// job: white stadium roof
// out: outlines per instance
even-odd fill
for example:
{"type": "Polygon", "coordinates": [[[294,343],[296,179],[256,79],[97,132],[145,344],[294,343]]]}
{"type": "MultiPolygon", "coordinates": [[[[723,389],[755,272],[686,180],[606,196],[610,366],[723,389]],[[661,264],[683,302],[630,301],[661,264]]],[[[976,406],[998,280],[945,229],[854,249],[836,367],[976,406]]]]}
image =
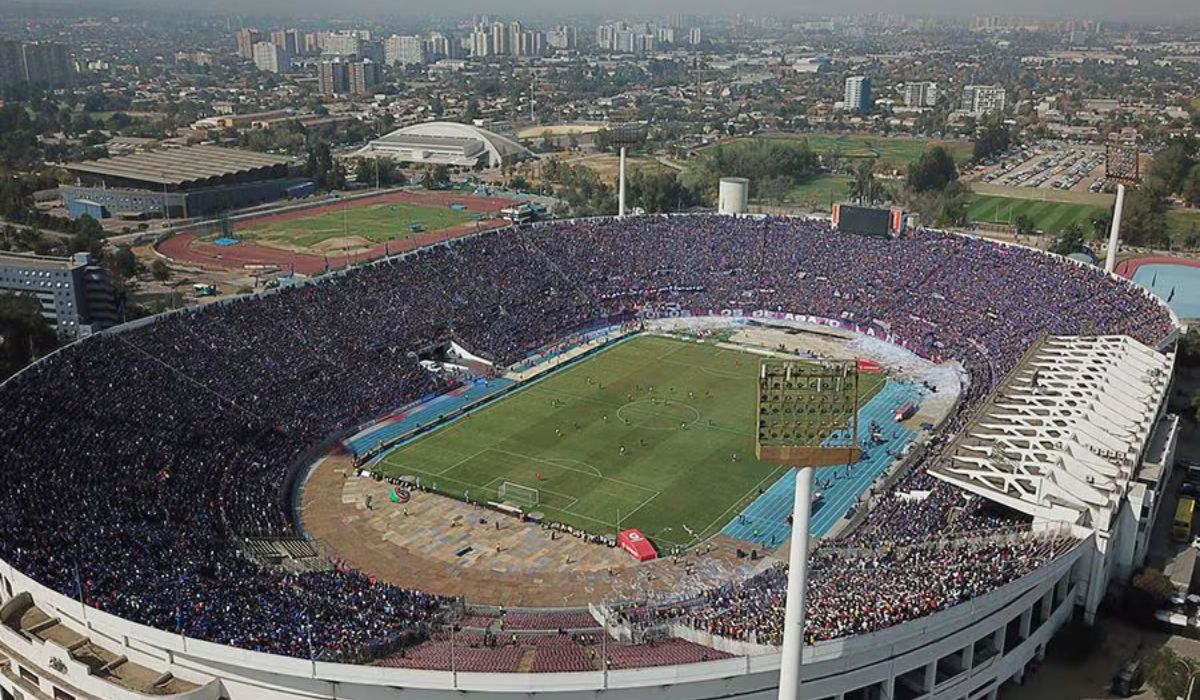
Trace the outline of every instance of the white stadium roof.
{"type": "Polygon", "coordinates": [[[1125,336],[1084,336],[1076,337],[1048,337],[1029,352],[1021,364],[978,412],[971,424],[951,447],[948,458],[929,470],[935,477],[1034,517],[1109,530],[1155,426],[1168,390],[1173,359],[1125,336]]]}
{"type": "Polygon", "coordinates": [[[533,156],[531,152],[512,139],[472,125],[453,122],[435,121],[404,127],[372,141],[354,155],[361,156],[388,156],[404,162],[427,163],[463,166],[473,166],[485,155],[487,167],[499,167],[502,163],[533,156]]]}

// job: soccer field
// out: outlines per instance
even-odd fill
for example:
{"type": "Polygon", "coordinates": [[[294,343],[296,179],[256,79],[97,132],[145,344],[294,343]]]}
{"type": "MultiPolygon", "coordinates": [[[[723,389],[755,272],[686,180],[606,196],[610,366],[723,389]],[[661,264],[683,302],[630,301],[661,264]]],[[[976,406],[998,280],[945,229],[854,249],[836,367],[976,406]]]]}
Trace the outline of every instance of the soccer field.
{"type": "Polygon", "coordinates": [[[312,248],[329,239],[359,237],[373,243],[404,238],[414,233],[410,226],[419,225],[423,231],[437,231],[473,221],[475,217],[471,212],[399,202],[387,202],[357,207],[352,202],[325,208],[310,216],[274,221],[259,225],[249,222],[244,228],[239,226],[236,232],[238,239],[273,243],[302,248],[312,248]]]}
{"type": "MultiPolygon", "coordinates": [[[[377,467],[389,476],[419,476],[423,484],[460,498],[467,492],[474,500],[496,500],[498,487],[506,481],[539,490],[539,502],[528,510],[541,510],[548,518],[602,534],[614,534],[618,528],[638,527],[661,547],[691,544],[715,533],[786,471],[782,467],[760,463],[754,457],[757,356],[712,345],[643,335],[603,351],[386,454],[377,467]]],[[[885,382],[880,375],[864,375],[860,390],[864,404],[885,382]]]]}
{"type": "Polygon", "coordinates": [[[973,221],[1006,224],[1011,224],[1022,213],[1031,219],[1035,229],[1050,234],[1056,234],[1075,224],[1079,225],[1086,234],[1093,229],[1092,220],[1108,216],[1108,211],[1105,207],[1089,204],[1022,199],[983,195],[971,195],[968,207],[968,218],[973,221]]]}

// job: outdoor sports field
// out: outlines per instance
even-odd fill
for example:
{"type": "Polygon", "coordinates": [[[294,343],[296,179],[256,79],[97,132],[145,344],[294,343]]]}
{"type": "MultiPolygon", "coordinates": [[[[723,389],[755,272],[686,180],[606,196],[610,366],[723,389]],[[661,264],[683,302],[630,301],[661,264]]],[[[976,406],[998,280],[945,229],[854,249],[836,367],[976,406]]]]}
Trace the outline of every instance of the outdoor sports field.
{"type": "MultiPolygon", "coordinates": [[[[757,356],[708,344],[643,335],[603,351],[387,454],[378,466],[389,476],[419,476],[423,483],[460,497],[467,491],[474,500],[496,500],[498,487],[505,481],[535,488],[541,493],[537,507],[548,517],[595,533],[614,534],[618,528],[638,527],[661,547],[687,545],[717,532],[738,512],[785,472],[782,467],[759,463],[754,457],[757,356]]],[[[884,385],[880,375],[864,375],[860,390],[863,404],[884,385]]]]}
{"type": "Polygon", "coordinates": [[[325,207],[311,215],[237,227],[237,237],[243,240],[260,242],[295,248],[318,248],[321,243],[330,239],[356,237],[375,244],[407,237],[415,232],[410,226],[419,225],[422,231],[437,231],[473,221],[475,216],[472,212],[444,207],[426,206],[404,202],[386,202],[363,206],[348,202],[335,207],[325,207]]]}
{"type": "Polygon", "coordinates": [[[1092,231],[1092,220],[1108,216],[1108,208],[1089,204],[1021,199],[983,195],[971,195],[968,211],[968,218],[973,221],[992,223],[1012,224],[1017,217],[1023,214],[1031,219],[1036,230],[1053,234],[1067,229],[1073,225],[1079,225],[1085,233],[1092,231]]]}

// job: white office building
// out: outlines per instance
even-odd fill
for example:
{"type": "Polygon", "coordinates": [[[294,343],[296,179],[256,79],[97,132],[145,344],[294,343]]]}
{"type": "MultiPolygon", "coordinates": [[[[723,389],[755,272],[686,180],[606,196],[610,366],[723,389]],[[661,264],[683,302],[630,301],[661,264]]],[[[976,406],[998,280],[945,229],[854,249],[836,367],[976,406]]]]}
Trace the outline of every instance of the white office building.
{"type": "Polygon", "coordinates": [[[412,65],[424,65],[430,61],[430,44],[418,35],[401,36],[393,35],[384,41],[384,56],[386,64],[403,66],[412,65]]]}
{"type": "Polygon", "coordinates": [[[290,66],[290,60],[285,50],[275,43],[268,41],[260,41],[253,44],[253,60],[257,68],[261,71],[279,73],[286,71],[290,66]]]}
{"type": "Polygon", "coordinates": [[[863,76],[850,76],[845,80],[844,103],[844,111],[858,113],[867,113],[871,111],[872,102],[871,93],[871,81],[869,77],[863,76]]]}
{"type": "Polygon", "coordinates": [[[1006,94],[1006,89],[998,85],[968,85],[963,88],[961,103],[961,110],[975,116],[981,116],[991,112],[1001,112],[1005,110],[1007,105],[1006,94]]]}
{"type": "Polygon", "coordinates": [[[922,108],[935,106],[938,98],[938,87],[936,82],[928,81],[906,82],[904,94],[904,102],[906,107],[922,108]]]}

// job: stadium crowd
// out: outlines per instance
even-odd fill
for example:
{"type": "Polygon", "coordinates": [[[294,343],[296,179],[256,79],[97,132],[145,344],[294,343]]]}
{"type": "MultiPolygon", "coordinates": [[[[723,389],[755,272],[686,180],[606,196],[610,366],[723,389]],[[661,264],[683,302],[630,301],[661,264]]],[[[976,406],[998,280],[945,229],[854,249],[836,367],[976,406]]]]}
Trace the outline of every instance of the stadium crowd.
{"type": "MultiPolygon", "coordinates": [[[[0,484],[0,557],[47,586],[130,620],[212,641],[283,654],[354,660],[375,657],[418,639],[453,601],[373,582],[348,569],[297,575],[259,567],[238,553],[240,537],[294,535],[291,487],[306,455],[327,440],[389,410],[448,388],[450,383],[420,368],[420,352],[451,339],[500,364],[510,363],[572,331],[673,310],[788,311],[851,321],[890,334],[921,354],[960,361],[972,377],[962,406],[970,409],[1003,377],[1039,333],[1125,333],[1153,346],[1172,329],[1166,308],[1138,288],[1086,267],[1034,252],[927,230],[891,241],[839,233],[816,221],[688,216],[566,222],[469,238],[256,297],[187,310],[123,332],[103,334],[66,347],[0,388],[0,445],[8,471],[0,484]]],[[[857,555],[821,550],[813,566],[827,573],[828,591],[817,585],[810,607],[816,638],[865,632],[980,594],[1053,556],[1048,550],[1026,543],[901,557],[891,547],[913,545],[945,529],[976,530],[1004,524],[916,469],[897,490],[929,489],[925,500],[889,498],[845,544],[885,554],[857,555]],[[917,563],[937,576],[912,574],[917,563]]],[[[713,592],[704,609],[688,612],[695,624],[738,636],[774,637],[779,572],[738,588],[713,592]]]]}

